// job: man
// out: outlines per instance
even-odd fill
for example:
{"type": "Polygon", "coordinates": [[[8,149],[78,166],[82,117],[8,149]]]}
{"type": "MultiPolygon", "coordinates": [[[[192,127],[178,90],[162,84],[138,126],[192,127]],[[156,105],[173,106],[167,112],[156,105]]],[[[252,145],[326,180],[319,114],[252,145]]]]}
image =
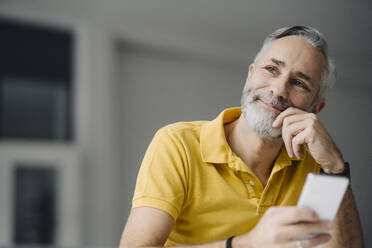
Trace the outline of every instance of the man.
{"type": "Polygon", "coordinates": [[[187,247],[311,247],[322,244],[326,247],[362,247],[362,234],[359,219],[351,189],[347,191],[334,223],[320,220],[314,212],[305,208],[295,207],[307,174],[324,172],[331,174],[343,173],[345,169],[343,157],[334,142],[316,116],[325,106],[325,93],[334,80],[334,66],[327,54],[327,45],[322,35],[311,27],[296,26],[277,30],[267,37],[262,48],[249,68],[247,79],[243,92],[241,108],[224,110],[214,121],[183,122],[170,125],[159,130],[148,148],[139,173],[131,212],[122,236],[120,247],[155,247],[179,245],[187,247]],[[299,242],[295,237],[314,232],[326,233],[299,242]]]}

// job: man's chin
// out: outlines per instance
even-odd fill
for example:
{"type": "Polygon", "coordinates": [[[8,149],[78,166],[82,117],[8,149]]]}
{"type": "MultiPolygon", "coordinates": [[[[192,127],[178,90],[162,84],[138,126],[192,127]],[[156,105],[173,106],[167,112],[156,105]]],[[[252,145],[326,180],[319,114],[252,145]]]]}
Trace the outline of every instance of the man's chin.
{"type": "Polygon", "coordinates": [[[281,128],[273,128],[272,125],[274,121],[279,114],[275,112],[254,104],[255,105],[246,106],[241,110],[243,110],[243,114],[246,120],[249,127],[260,137],[264,139],[276,140],[281,138],[282,134],[281,128]]]}
{"type": "Polygon", "coordinates": [[[277,140],[282,138],[282,129],[280,128],[273,128],[272,125],[273,121],[260,121],[262,122],[252,123],[248,123],[248,124],[253,131],[260,137],[264,139],[273,140],[277,140]]]}

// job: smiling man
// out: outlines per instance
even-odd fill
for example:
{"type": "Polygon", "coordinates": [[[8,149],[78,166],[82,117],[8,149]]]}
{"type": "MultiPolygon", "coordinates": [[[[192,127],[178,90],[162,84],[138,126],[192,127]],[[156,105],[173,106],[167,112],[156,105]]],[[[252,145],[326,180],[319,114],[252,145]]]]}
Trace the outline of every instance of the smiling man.
{"type": "Polygon", "coordinates": [[[322,244],[326,247],[362,247],[362,233],[359,218],[352,193],[349,187],[334,223],[320,220],[313,211],[305,208],[295,207],[308,173],[347,174],[348,169],[339,150],[316,115],[325,107],[325,94],[334,81],[334,66],[327,54],[327,45],[322,35],[313,28],[301,26],[278,29],[268,36],[249,70],[241,101],[241,107],[224,110],[214,121],[181,122],[164,127],[157,132],[147,151],[140,170],[134,195],[132,209],[122,236],[120,247],[156,247],[180,245],[184,247],[311,247],[322,244]],[[299,242],[294,238],[313,232],[325,233],[299,242]]]}

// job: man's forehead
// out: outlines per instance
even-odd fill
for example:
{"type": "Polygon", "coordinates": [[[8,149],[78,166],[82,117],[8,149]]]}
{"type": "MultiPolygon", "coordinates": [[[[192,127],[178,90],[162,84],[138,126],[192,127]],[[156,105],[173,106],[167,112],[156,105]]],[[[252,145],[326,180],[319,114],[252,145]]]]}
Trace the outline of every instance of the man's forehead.
{"type": "Polygon", "coordinates": [[[284,67],[291,67],[288,69],[294,69],[312,78],[320,80],[322,70],[323,70],[325,61],[323,56],[318,49],[312,46],[311,44],[300,37],[296,36],[288,36],[276,40],[270,44],[268,46],[263,52],[259,59],[263,63],[273,63],[279,66],[284,67]]]}

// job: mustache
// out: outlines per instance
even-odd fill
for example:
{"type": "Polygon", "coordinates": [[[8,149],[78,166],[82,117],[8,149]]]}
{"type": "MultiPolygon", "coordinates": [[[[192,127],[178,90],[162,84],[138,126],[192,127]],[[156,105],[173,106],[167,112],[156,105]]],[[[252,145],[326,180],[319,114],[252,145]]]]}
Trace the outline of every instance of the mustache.
{"type": "Polygon", "coordinates": [[[247,91],[247,95],[249,99],[252,103],[258,100],[259,99],[261,99],[268,103],[273,105],[281,109],[283,109],[283,111],[290,107],[294,106],[287,101],[281,98],[275,96],[265,90],[257,90],[253,91],[250,89],[248,90],[247,91]]]}

